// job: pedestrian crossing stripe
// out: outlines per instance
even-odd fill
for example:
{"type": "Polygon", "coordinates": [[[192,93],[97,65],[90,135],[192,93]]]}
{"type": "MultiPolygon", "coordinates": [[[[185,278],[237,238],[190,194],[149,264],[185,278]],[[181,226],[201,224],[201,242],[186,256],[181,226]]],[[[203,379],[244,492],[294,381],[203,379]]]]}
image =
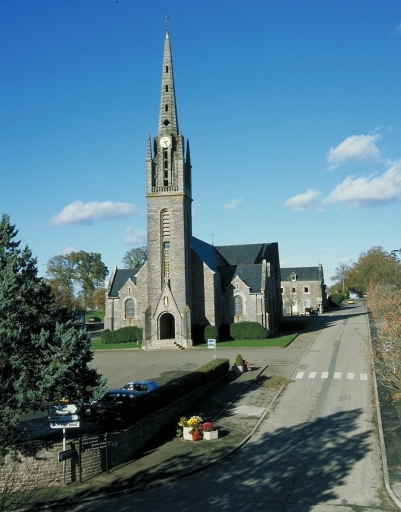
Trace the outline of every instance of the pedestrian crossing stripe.
{"type": "MultiPolygon", "coordinates": [[[[356,379],[355,375],[357,375],[357,374],[350,372],[346,374],[346,379],[349,380],[354,380],[356,379]]],[[[359,376],[359,380],[363,381],[367,381],[369,376],[365,373],[360,373],[359,376]]],[[[342,372],[334,372],[334,374],[332,374],[333,379],[341,379],[343,375],[342,372]]],[[[318,377],[318,372],[309,372],[311,373],[307,374],[307,378],[312,379],[316,379],[314,378],[318,377]]],[[[305,372],[298,372],[295,378],[299,380],[300,379],[301,379],[305,376],[305,372]]],[[[322,372],[320,376],[321,379],[325,379],[329,378],[329,372],[322,372]]]]}

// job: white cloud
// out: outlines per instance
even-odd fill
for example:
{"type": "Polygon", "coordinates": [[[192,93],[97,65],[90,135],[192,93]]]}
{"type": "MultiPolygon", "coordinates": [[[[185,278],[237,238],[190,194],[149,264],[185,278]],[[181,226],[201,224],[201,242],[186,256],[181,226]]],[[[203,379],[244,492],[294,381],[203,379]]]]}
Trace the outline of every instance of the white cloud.
{"type": "Polygon", "coordinates": [[[332,147],[328,153],[327,161],[330,164],[329,169],[331,170],[336,169],[339,165],[351,160],[356,161],[361,161],[378,160],[380,156],[380,152],[375,143],[381,138],[381,134],[371,134],[369,135],[354,135],[349,137],[342,142],[335,148],[332,147]]]}
{"type": "Polygon", "coordinates": [[[284,204],[289,207],[295,210],[299,210],[300,211],[310,209],[313,205],[316,199],[321,193],[320,191],[309,189],[305,193],[299,194],[287,200],[284,204]]]}
{"type": "Polygon", "coordinates": [[[114,219],[130,216],[137,214],[137,210],[134,204],[108,201],[102,202],[97,201],[85,203],[81,201],[77,201],[68,205],[58,214],[52,217],[49,222],[50,225],[68,225],[81,224],[90,225],[98,221],[114,219]]]}
{"type": "Polygon", "coordinates": [[[401,159],[394,162],[388,170],[380,176],[364,176],[357,178],[349,176],[331,192],[329,196],[323,201],[324,204],[333,203],[344,203],[350,206],[358,206],[373,207],[401,201],[401,159]]]}
{"type": "Polygon", "coordinates": [[[235,199],[230,202],[231,203],[226,203],[223,207],[223,209],[228,210],[230,210],[238,208],[243,201],[243,199],[235,199]]]}
{"type": "Polygon", "coordinates": [[[146,245],[147,241],[147,232],[133,227],[128,227],[126,230],[126,235],[124,239],[123,240],[124,243],[131,245],[136,245],[141,246],[146,245]]]}

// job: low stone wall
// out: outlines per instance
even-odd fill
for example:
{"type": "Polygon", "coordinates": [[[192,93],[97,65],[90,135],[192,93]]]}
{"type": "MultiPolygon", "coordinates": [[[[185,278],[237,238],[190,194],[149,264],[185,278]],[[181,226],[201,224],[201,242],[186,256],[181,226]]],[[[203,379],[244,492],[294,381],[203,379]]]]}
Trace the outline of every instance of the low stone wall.
{"type": "MultiPolygon", "coordinates": [[[[44,443],[39,441],[21,446],[16,445],[6,456],[5,464],[0,467],[0,489],[23,486],[28,487],[44,487],[64,483],[64,463],[59,462],[59,452],[63,451],[62,444],[50,443],[44,443]]],[[[124,430],[108,433],[108,453],[109,469],[129,460],[152,438],[168,424],[182,416],[189,407],[224,379],[224,377],[203,386],[154,413],[124,430]]],[[[79,480],[82,475],[82,482],[106,471],[106,447],[81,453],[81,467],[79,467],[79,440],[69,441],[67,448],[74,447],[74,455],[66,461],[65,482],[67,484],[79,480]]]]}

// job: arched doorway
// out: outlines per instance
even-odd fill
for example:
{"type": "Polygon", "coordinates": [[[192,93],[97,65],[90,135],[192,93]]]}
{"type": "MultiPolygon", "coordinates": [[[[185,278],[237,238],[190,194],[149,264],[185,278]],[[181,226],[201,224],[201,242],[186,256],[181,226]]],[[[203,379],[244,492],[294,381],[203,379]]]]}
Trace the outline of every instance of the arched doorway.
{"type": "Polygon", "coordinates": [[[173,315],[169,313],[164,313],[160,318],[160,339],[171,339],[175,338],[175,320],[173,315]]]}

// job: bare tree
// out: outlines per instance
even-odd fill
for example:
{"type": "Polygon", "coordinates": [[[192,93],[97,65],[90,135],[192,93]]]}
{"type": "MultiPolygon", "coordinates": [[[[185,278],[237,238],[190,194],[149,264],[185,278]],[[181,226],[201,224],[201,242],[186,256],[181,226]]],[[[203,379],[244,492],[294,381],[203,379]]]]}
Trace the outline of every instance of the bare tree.
{"type": "Polygon", "coordinates": [[[335,273],[332,277],[331,275],[331,279],[337,281],[342,282],[342,291],[344,294],[345,288],[345,281],[348,273],[351,267],[345,263],[341,263],[336,267],[335,272],[335,273]]]}

